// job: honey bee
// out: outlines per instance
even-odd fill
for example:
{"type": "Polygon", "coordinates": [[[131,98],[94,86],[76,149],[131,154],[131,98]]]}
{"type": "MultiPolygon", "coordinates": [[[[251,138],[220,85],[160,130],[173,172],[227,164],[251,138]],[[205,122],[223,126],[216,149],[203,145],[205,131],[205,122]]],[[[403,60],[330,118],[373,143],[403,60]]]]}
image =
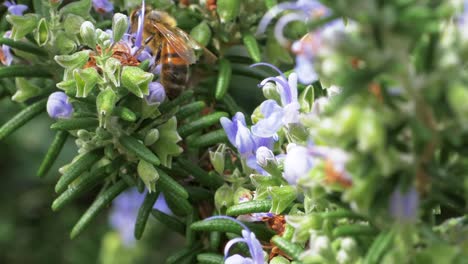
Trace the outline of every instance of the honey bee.
{"type": "MultiPolygon", "coordinates": [[[[143,31],[143,37],[144,45],[152,50],[157,59],[157,63],[161,64],[160,80],[166,91],[167,96],[171,99],[176,97],[186,88],[189,75],[189,65],[194,64],[197,60],[195,50],[206,50],[186,33],[178,27],[175,19],[166,12],[152,9],[145,6],[144,14],[143,31]]],[[[138,27],[138,17],[141,15],[142,9],[138,9],[133,11],[130,17],[132,26],[131,28],[132,32],[136,32],[138,27]]]]}

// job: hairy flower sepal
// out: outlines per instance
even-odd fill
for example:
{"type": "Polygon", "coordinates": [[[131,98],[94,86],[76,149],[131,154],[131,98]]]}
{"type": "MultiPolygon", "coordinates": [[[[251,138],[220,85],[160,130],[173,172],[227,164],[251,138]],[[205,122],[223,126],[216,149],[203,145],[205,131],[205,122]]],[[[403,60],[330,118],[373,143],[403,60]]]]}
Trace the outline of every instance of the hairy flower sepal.
{"type": "Polygon", "coordinates": [[[88,21],[86,21],[82,23],[80,29],[80,35],[83,43],[89,47],[89,48],[94,49],[96,46],[96,33],[95,28],[92,22],[88,21]]]}
{"type": "Polygon", "coordinates": [[[99,45],[104,54],[107,54],[111,52],[111,49],[109,49],[111,45],[112,41],[111,40],[111,36],[106,32],[98,28],[95,33],[96,35],[96,39],[97,45],[99,45]]]}
{"type": "Polygon", "coordinates": [[[120,79],[122,68],[121,62],[117,59],[116,59],[112,57],[106,60],[105,65],[103,71],[106,78],[110,81],[116,86],[120,86],[120,79]]]}
{"type": "Polygon", "coordinates": [[[143,160],[140,160],[137,167],[137,171],[140,178],[141,178],[149,192],[155,192],[156,190],[155,184],[156,182],[159,178],[159,174],[157,170],[155,169],[153,165],[143,160]]]}
{"type": "Polygon", "coordinates": [[[312,111],[312,107],[315,99],[314,89],[312,85],[308,85],[304,90],[299,96],[298,101],[300,105],[300,110],[305,113],[309,113],[312,111]]]}
{"type": "Polygon", "coordinates": [[[216,172],[222,175],[224,173],[225,161],[225,153],[226,145],[224,144],[220,144],[215,151],[211,151],[210,149],[209,153],[210,161],[214,168],[216,172]]]}
{"type": "Polygon", "coordinates": [[[106,121],[107,119],[111,114],[113,110],[118,99],[118,97],[116,93],[109,87],[104,90],[100,92],[96,99],[97,110],[98,112],[99,118],[99,122],[101,127],[106,127],[106,121]]]}
{"type": "Polygon", "coordinates": [[[82,1],[73,2],[68,4],[62,8],[60,10],[60,14],[63,16],[69,14],[80,16],[85,18],[90,17],[90,10],[92,6],[92,1],[90,0],[80,0],[82,1]]]}
{"type": "Polygon", "coordinates": [[[36,42],[39,46],[44,46],[49,40],[50,33],[49,32],[49,27],[47,22],[45,18],[42,18],[39,22],[36,29],[35,30],[34,35],[36,42]]]}
{"type": "Polygon", "coordinates": [[[148,86],[153,78],[153,74],[144,71],[138,67],[128,66],[124,66],[122,72],[122,76],[121,81],[123,86],[138,97],[143,98],[144,96],[149,94],[148,86]]]}
{"type": "Polygon", "coordinates": [[[233,204],[233,197],[234,193],[233,189],[229,185],[225,184],[216,190],[214,197],[215,206],[219,213],[223,208],[227,208],[233,204]]]}
{"type": "Polygon", "coordinates": [[[75,50],[77,45],[76,46],[76,42],[72,40],[70,36],[69,36],[63,31],[58,31],[55,35],[55,40],[54,44],[56,49],[57,49],[57,54],[68,54],[75,50]]]}
{"type": "Polygon", "coordinates": [[[70,55],[59,55],[54,57],[54,60],[61,66],[66,69],[71,70],[82,67],[88,60],[89,58],[90,50],[83,50],[70,55]]]}
{"type": "Polygon", "coordinates": [[[24,78],[16,78],[15,81],[17,91],[16,92],[12,97],[11,99],[16,102],[22,103],[31,98],[39,94],[41,89],[24,78]]]}
{"type": "Polygon", "coordinates": [[[162,125],[158,126],[159,134],[159,139],[151,147],[151,148],[161,160],[161,164],[165,166],[170,168],[172,164],[172,158],[181,154],[183,150],[177,143],[183,139],[179,135],[177,131],[177,121],[176,117],[172,117],[172,118],[162,125]]]}
{"type": "Polygon", "coordinates": [[[321,230],[323,223],[323,218],[319,214],[315,213],[311,213],[307,215],[290,215],[286,216],[286,222],[291,225],[294,229],[293,242],[305,243],[309,239],[311,230],[321,230]]]}
{"type": "Polygon", "coordinates": [[[268,188],[268,191],[272,199],[272,205],[271,212],[275,214],[279,214],[283,212],[296,198],[296,190],[294,187],[287,185],[283,186],[277,186],[268,188]]]}
{"type": "Polygon", "coordinates": [[[127,31],[129,26],[128,17],[125,15],[120,13],[116,13],[113,17],[112,28],[113,35],[113,39],[114,43],[120,41],[123,36],[127,31]]]}
{"type": "Polygon", "coordinates": [[[87,97],[87,96],[94,88],[101,78],[99,74],[95,68],[91,67],[90,68],[82,69],[75,69],[73,73],[74,78],[76,83],[77,90],[76,93],[76,97],[87,97]]]}
{"type": "Polygon", "coordinates": [[[28,14],[21,16],[11,15],[7,15],[6,18],[8,22],[12,25],[12,29],[11,38],[14,40],[19,40],[24,37],[28,34],[32,32],[37,27],[39,19],[39,16],[35,14],[28,14]]]}

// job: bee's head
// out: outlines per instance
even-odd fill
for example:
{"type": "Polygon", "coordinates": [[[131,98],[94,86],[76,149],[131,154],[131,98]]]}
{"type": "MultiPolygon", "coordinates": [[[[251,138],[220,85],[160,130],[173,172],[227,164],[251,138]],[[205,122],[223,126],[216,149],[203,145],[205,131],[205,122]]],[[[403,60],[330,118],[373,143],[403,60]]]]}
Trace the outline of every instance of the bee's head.
{"type": "Polygon", "coordinates": [[[157,10],[152,10],[148,12],[147,13],[146,18],[150,20],[155,23],[160,23],[165,24],[171,27],[175,27],[177,24],[176,20],[170,15],[166,12],[157,10]]]}

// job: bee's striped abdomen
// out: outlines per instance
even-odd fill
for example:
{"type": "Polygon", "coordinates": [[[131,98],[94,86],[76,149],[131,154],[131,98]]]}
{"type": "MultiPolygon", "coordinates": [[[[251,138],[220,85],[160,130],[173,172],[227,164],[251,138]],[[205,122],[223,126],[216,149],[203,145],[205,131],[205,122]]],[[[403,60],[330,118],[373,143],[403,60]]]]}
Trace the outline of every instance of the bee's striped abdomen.
{"type": "Polygon", "coordinates": [[[161,72],[161,82],[164,87],[166,91],[167,96],[172,99],[178,96],[186,87],[188,79],[188,63],[179,56],[171,46],[166,43],[164,43],[162,47],[160,60],[162,65],[161,72]]]}

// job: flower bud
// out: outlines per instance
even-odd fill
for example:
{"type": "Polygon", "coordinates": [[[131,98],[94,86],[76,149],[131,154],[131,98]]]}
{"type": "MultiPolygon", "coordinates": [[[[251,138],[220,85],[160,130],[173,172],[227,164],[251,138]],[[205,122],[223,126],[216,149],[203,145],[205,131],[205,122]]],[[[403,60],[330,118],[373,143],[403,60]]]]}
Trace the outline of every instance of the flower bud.
{"type": "Polygon", "coordinates": [[[54,60],[61,66],[67,69],[74,69],[82,67],[87,61],[88,61],[89,57],[90,50],[83,50],[70,55],[58,55],[54,57],[54,60]]]}
{"type": "MultiPolygon", "coordinates": [[[[138,97],[143,98],[144,96],[149,94],[149,84],[153,78],[153,74],[146,72],[141,69],[137,67],[129,66],[124,66],[122,70],[122,76],[121,81],[123,86],[138,97]]],[[[162,97],[156,97],[160,99],[162,97]]]]}
{"type": "Polygon", "coordinates": [[[225,144],[220,144],[215,151],[211,151],[210,149],[209,153],[210,161],[214,168],[216,172],[222,175],[223,175],[224,171],[225,161],[225,144]]]}
{"type": "Polygon", "coordinates": [[[47,111],[50,117],[55,119],[64,118],[70,118],[73,112],[73,108],[71,104],[69,102],[68,98],[66,94],[62,92],[53,92],[49,97],[47,103],[47,111]]]}
{"type": "Polygon", "coordinates": [[[49,38],[49,30],[47,22],[45,18],[42,18],[37,26],[34,36],[36,41],[39,46],[43,46],[48,42],[49,38]]]}
{"type": "Polygon", "coordinates": [[[112,27],[113,37],[113,42],[116,43],[121,40],[121,39],[126,32],[127,32],[129,25],[128,17],[125,15],[120,13],[116,13],[113,17],[112,27]]]}
{"type": "Polygon", "coordinates": [[[96,45],[96,34],[94,25],[90,21],[86,21],[81,25],[80,30],[80,35],[83,41],[83,43],[92,49],[95,49],[96,45]]]}
{"type": "Polygon", "coordinates": [[[262,146],[258,148],[256,154],[256,160],[259,165],[263,168],[268,166],[270,164],[276,165],[277,164],[276,159],[272,151],[266,147],[264,146],[262,146]]]}
{"type": "Polygon", "coordinates": [[[225,184],[219,188],[218,189],[215,193],[214,200],[216,209],[220,211],[223,207],[227,208],[233,204],[233,191],[231,187],[226,184],[225,184]]]}
{"type": "Polygon", "coordinates": [[[144,144],[147,146],[148,146],[152,145],[159,140],[160,134],[158,129],[154,128],[152,130],[151,128],[145,136],[144,140],[144,144]]]}
{"type": "Polygon", "coordinates": [[[161,83],[157,82],[150,82],[149,85],[148,90],[149,88],[149,93],[145,98],[146,101],[148,105],[154,105],[162,103],[165,99],[166,98],[166,94],[164,88],[161,83]]]}
{"type": "Polygon", "coordinates": [[[270,99],[274,100],[279,103],[280,101],[281,103],[281,97],[279,93],[275,84],[271,82],[267,82],[262,88],[262,90],[263,94],[266,99],[270,99]]]}
{"type": "Polygon", "coordinates": [[[159,178],[159,174],[152,164],[149,163],[143,160],[140,160],[137,167],[137,171],[139,176],[142,180],[147,188],[149,193],[156,191],[155,183],[159,178]]]}

